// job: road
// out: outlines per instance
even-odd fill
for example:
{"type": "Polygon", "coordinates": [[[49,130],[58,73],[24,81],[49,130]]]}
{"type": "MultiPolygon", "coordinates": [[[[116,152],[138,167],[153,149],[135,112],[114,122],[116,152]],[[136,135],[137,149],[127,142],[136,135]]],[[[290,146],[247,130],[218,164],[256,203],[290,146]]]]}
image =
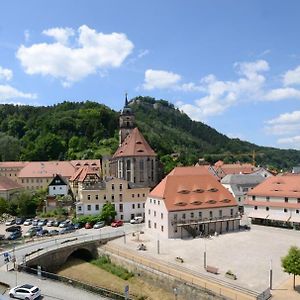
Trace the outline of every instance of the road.
{"type": "MultiPolygon", "coordinates": [[[[86,299],[107,299],[99,296],[71,286],[47,279],[45,280],[40,280],[35,276],[24,273],[16,272],[6,272],[7,267],[11,267],[13,263],[9,263],[6,267],[4,260],[4,252],[0,253],[0,281],[8,284],[12,287],[16,286],[16,285],[28,283],[36,285],[40,287],[43,295],[43,299],[63,299],[67,300],[86,299]]],[[[88,230],[84,229],[80,229],[73,233],[59,236],[37,239],[36,241],[16,246],[12,245],[12,247],[9,251],[10,254],[15,256],[17,263],[21,263],[23,260],[26,254],[30,253],[35,250],[42,248],[44,249],[48,248],[52,248],[59,245],[64,241],[72,238],[85,239],[90,237],[92,239],[99,239],[101,236],[112,235],[119,233],[123,233],[130,234],[141,227],[138,225],[126,224],[123,226],[118,228],[114,228],[107,226],[100,229],[92,229],[88,230]]]]}

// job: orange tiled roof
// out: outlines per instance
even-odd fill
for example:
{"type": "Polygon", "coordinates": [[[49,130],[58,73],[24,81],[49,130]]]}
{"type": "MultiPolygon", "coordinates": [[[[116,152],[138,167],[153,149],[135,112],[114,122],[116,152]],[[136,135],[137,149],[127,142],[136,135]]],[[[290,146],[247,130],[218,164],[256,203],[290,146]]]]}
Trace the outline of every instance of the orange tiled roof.
{"type": "Polygon", "coordinates": [[[248,195],[278,197],[285,197],[300,198],[300,181],[298,176],[277,176],[275,177],[270,177],[265,180],[265,181],[258,185],[250,191],[249,190],[248,195]]]}
{"type": "Polygon", "coordinates": [[[92,167],[97,168],[100,170],[101,167],[100,160],[94,159],[92,160],[72,160],[70,161],[73,166],[77,169],[84,166],[88,166],[92,167]]]}
{"type": "Polygon", "coordinates": [[[182,167],[176,167],[168,174],[171,175],[204,175],[211,174],[209,170],[210,165],[198,165],[200,166],[182,167]]]}
{"type": "Polygon", "coordinates": [[[21,178],[27,178],[25,177],[31,178],[42,177],[46,178],[53,177],[57,174],[59,174],[66,178],[70,178],[74,173],[75,169],[73,165],[68,161],[46,161],[44,162],[30,162],[20,171],[19,176],[21,178]]]}
{"type": "Polygon", "coordinates": [[[126,138],[121,145],[117,150],[113,156],[113,158],[119,157],[140,156],[156,156],[156,154],[147,142],[143,136],[138,129],[139,128],[134,128],[132,131],[126,138]]]}
{"type": "Polygon", "coordinates": [[[83,182],[87,176],[88,175],[97,175],[99,178],[99,176],[97,168],[93,168],[88,166],[84,166],[80,168],[73,174],[73,175],[70,179],[70,181],[74,181],[83,182]]]}
{"type": "Polygon", "coordinates": [[[0,189],[1,191],[5,191],[15,189],[19,189],[23,188],[23,186],[12,180],[4,176],[0,176],[0,189]]]}
{"type": "Polygon", "coordinates": [[[206,209],[222,207],[229,207],[236,206],[237,204],[235,199],[229,191],[225,188],[209,173],[203,169],[201,174],[193,174],[192,168],[200,168],[198,167],[192,167],[190,168],[183,168],[182,172],[178,167],[168,175],[153,189],[149,195],[149,197],[157,197],[163,199],[164,202],[168,211],[180,211],[185,210],[206,209]],[[192,173],[188,173],[189,169],[192,173]]]}

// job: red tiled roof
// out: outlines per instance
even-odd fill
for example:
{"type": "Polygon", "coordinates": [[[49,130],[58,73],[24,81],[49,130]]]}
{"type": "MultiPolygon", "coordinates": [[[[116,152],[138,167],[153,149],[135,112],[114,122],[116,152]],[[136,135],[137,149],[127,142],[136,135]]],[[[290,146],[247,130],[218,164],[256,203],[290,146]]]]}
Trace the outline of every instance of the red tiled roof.
{"type": "Polygon", "coordinates": [[[8,161],[4,162],[0,162],[0,168],[21,168],[25,167],[28,163],[29,162],[13,161],[8,161]]]}
{"type": "Polygon", "coordinates": [[[3,191],[15,189],[22,189],[23,187],[23,186],[16,182],[4,176],[0,176],[0,190],[3,191]]]}
{"type": "Polygon", "coordinates": [[[113,156],[113,158],[120,157],[141,156],[156,156],[156,154],[147,142],[143,136],[138,129],[139,128],[134,128],[131,133],[127,136],[121,145],[117,150],[113,156]]]}
{"type": "Polygon", "coordinates": [[[211,174],[209,170],[210,165],[198,165],[200,166],[184,167],[176,167],[168,174],[171,175],[204,175],[211,174]]]}
{"type": "Polygon", "coordinates": [[[149,197],[156,197],[160,198],[164,201],[168,211],[176,211],[200,209],[205,209],[223,207],[232,207],[237,205],[237,202],[230,192],[225,188],[209,173],[203,168],[202,173],[200,172],[197,174],[193,173],[192,168],[198,169],[200,167],[193,167],[189,168],[182,168],[183,170],[176,168],[168,175],[153,189],[149,195],[149,197]]]}
{"type": "Polygon", "coordinates": [[[57,174],[61,174],[64,178],[69,178],[74,174],[75,170],[74,166],[68,161],[47,161],[43,162],[30,162],[20,171],[19,176],[20,178],[24,178],[29,177],[27,178],[46,177],[53,177],[57,174]]]}
{"type": "Polygon", "coordinates": [[[285,197],[300,198],[300,180],[298,176],[277,176],[275,177],[270,177],[258,185],[250,191],[249,190],[248,195],[278,197],[285,197]]]}

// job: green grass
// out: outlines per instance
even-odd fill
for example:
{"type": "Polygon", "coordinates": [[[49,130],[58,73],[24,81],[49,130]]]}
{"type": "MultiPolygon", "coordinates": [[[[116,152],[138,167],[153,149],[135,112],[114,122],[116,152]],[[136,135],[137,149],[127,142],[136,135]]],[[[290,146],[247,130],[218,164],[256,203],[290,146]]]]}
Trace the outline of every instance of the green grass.
{"type": "Polygon", "coordinates": [[[135,275],[131,272],[120,266],[118,266],[112,263],[108,255],[104,255],[95,260],[92,260],[91,263],[96,266],[101,268],[106,271],[110,272],[110,273],[119,277],[124,280],[127,280],[134,276],[135,275]]]}

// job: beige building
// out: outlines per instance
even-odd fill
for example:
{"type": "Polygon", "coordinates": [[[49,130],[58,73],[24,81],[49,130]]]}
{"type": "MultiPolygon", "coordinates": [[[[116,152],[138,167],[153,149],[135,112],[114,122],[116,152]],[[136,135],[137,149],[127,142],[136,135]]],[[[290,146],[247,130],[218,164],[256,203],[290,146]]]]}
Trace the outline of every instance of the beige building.
{"type": "Polygon", "coordinates": [[[13,180],[8,177],[2,176],[0,176],[0,198],[2,198],[6,200],[10,200],[13,196],[23,191],[24,189],[25,188],[13,180]]]}
{"type": "Polygon", "coordinates": [[[145,220],[147,230],[155,235],[167,238],[180,238],[192,236],[200,236],[212,234],[216,232],[219,234],[239,229],[240,219],[237,202],[229,191],[211,174],[207,168],[199,166],[197,167],[177,167],[162,180],[151,192],[147,198],[145,208],[145,220]]]}
{"type": "Polygon", "coordinates": [[[68,180],[73,175],[75,171],[75,167],[68,161],[47,161],[45,162],[31,162],[27,163],[25,167],[20,170],[18,177],[18,183],[25,187],[26,190],[30,190],[47,189],[49,184],[56,175],[59,174],[68,180]]]}
{"type": "Polygon", "coordinates": [[[100,214],[103,206],[107,202],[111,202],[115,207],[117,214],[116,218],[126,221],[130,220],[136,216],[140,216],[144,217],[145,201],[151,188],[139,187],[135,187],[134,184],[122,179],[116,178],[109,178],[96,182],[94,181],[90,182],[87,178],[82,181],[80,188],[78,190],[78,198],[76,204],[76,211],[77,215],[91,215],[100,214]]]}
{"type": "Polygon", "coordinates": [[[11,162],[0,162],[0,176],[4,176],[9,178],[17,182],[18,182],[18,176],[20,172],[28,163],[29,162],[22,162],[15,161],[11,162]]]}

